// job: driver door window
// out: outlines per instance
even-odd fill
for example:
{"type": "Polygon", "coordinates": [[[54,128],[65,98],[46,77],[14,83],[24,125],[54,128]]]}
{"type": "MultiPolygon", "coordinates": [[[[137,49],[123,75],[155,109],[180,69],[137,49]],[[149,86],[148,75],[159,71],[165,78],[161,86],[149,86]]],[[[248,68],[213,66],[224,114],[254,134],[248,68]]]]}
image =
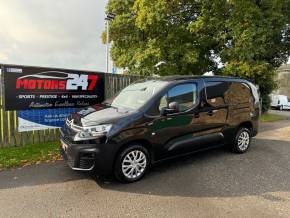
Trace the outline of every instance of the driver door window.
{"type": "Polygon", "coordinates": [[[190,109],[196,104],[197,96],[197,87],[195,83],[186,83],[188,84],[184,84],[178,85],[172,88],[168,91],[169,92],[157,100],[147,112],[148,115],[153,116],[159,116],[162,109],[164,108],[168,108],[169,103],[173,102],[177,102],[179,105],[179,110],[180,112],[185,111],[190,109]]]}
{"type": "Polygon", "coordinates": [[[184,84],[178,85],[169,90],[168,95],[168,99],[167,97],[168,104],[172,102],[177,102],[179,106],[179,112],[181,112],[186,111],[190,109],[196,104],[197,96],[197,88],[196,84],[192,83],[186,83],[188,84],[184,84]]]}

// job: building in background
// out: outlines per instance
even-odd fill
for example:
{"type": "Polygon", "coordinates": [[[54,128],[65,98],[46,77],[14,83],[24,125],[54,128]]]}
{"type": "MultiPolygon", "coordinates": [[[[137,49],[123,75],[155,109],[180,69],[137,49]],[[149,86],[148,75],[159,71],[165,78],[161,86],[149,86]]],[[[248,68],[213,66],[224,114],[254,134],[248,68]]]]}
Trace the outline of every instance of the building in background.
{"type": "Polygon", "coordinates": [[[277,78],[278,84],[278,89],[274,91],[274,94],[286,95],[286,96],[290,97],[290,64],[284,64],[286,65],[282,65],[278,70],[277,78]]]}

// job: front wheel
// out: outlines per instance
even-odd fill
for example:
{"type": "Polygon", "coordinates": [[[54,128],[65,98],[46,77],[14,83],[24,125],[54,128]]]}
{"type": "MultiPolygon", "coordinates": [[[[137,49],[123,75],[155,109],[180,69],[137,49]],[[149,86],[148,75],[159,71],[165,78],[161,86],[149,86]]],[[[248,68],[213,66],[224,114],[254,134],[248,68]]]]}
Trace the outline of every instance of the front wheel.
{"type": "Polygon", "coordinates": [[[249,149],[251,141],[251,135],[249,130],[250,129],[242,127],[244,128],[241,128],[237,131],[233,145],[233,148],[234,152],[239,153],[244,153],[249,149]]]}
{"type": "Polygon", "coordinates": [[[135,182],[141,179],[144,175],[148,167],[149,163],[149,154],[146,148],[140,145],[132,145],[122,150],[119,154],[116,160],[114,172],[115,176],[119,181],[124,182],[135,182]]]}

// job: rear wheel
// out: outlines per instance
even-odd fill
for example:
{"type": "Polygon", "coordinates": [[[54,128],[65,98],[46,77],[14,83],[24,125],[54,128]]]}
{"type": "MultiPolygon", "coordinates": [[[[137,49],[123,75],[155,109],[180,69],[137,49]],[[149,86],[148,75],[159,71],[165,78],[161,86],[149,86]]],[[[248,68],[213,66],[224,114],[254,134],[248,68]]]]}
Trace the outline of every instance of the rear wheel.
{"type": "Polygon", "coordinates": [[[281,111],[283,110],[283,106],[282,104],[279,108],[280,112],[281,111]]]}
{"type": "Polygon", "coordinates": [[[115,176],[119,181],[124,182],[134,182],[140,180],[144,175],[148,167],[149,163],[149,154],[146,148],[141,145],[133,145],[131,146],[126,148],[121,151],[118,156],[116,160],[114,172],[115,176]]]}
{"type": "Polygon", "coordinates": [[[234,152],[239,153],[244,153],[249,149],[251,141],[251,137],[250,130],[248,128],[242,127],[237,131],[233,145],[233,148],[234,152]]]}

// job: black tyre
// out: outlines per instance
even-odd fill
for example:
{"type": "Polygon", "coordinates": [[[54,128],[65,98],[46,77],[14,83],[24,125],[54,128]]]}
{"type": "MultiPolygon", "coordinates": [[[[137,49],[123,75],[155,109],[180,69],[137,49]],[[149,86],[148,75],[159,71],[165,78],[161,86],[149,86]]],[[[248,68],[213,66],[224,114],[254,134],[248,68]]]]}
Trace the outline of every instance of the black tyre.
{"type": "Polygon", "coordinates": [[[283,106],[282,104],[279,108],[280,112],[281,111],[283,110],[283,106]]]}
{"type": "Polygon", "coordinates": [[[127,147],[121,151],[118,155],[115,163],[114,174],[117,180],[121,182],[135,182],[141,179],[144,175],[150,163],[148,150],[143,146],[141,145],[132,145],[128,147],[127,147]]]}
{"type": "Polygon", "coordinates": [[[233,145],[232,147],[234,152],[239,153],[244,153],[249,149],[251,142],[251,134],[249,129],[244,127],[241,127],[237,132],[234,140],[233,145]]]}

